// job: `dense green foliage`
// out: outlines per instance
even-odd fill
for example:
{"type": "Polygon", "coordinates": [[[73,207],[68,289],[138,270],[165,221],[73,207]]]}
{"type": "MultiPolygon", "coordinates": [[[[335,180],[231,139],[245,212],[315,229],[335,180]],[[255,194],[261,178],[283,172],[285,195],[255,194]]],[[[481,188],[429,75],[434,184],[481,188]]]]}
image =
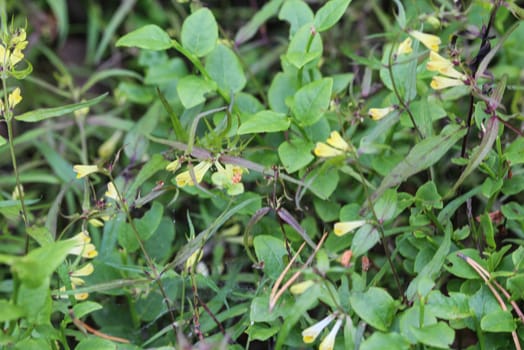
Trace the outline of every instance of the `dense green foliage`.
{"type": "Polygon", "coordinates": [[[522,96],[524,26],[520,22],[524,12],[514,1],[484,1],[272,0],[256,6],[256,1],[122,1],[111,4],[100,1],[0,2],[0,77],[2,81],[0,143],[0,349],[8,349],[360,349],[519,349],[524,337],[524,315],[519,308],[524,296],[524,100],[522,96]]]}

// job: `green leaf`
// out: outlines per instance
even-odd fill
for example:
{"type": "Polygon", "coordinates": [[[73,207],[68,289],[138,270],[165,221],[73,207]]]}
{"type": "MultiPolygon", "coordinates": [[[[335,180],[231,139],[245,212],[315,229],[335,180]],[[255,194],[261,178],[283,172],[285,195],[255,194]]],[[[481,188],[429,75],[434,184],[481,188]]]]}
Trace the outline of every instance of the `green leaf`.
{"type": "Polygon", "coordinates": [[[74,314],[76,318],[81,318],[97,310],[103,309],[103,307],[101,304],[91,301],[84,301],[74,305],[73,310],[74,314]]]}
{"type": "Polygon", "coordinates": [[[152,205],[151,209],[146,212],[142,218],[135,220],[135,225],[141,239],[144,241],[148,240],[155,232],[159,226],[162,219],[164,208],[159,202],[155,201],[152,205]]]}
{"type": "Polygon", "coordinates": [[[218,37],[218,27],[215,18],[210,10],[206,8],[200,8],[184,20],[181,33],[181,42],[183,47],[198,57],[204,57],[216,48],[218,37]]]}
{"type": "Polygon", "coordinates": [[[207,81],[199,77],[193,75],[189,75],[179,80],[177,87],[177,92],[180,99],[183,105],[187,110],[198,105],[206,101],[206,95],[216,90],[217,86],[213,81],[207,81]]]}
{"type": "Polygon", "coordinates": [[[474,249],[464,249],[459,251],[451,253],[447,258],[451,265],[447,265],[446,268],[449,272],[461,278],[466,279],[480,279],[480,277],[476,271],[468,264],[467,264],[465,260],[458,256],[459,253],[469,257],[474,260],[486,269],[486,263],[481,259],[478,251],[474,249]]]}
{"type": "Polygon", "coordinates": [[[333,78],[323,78],[323,79],[307,84],[298,90],[294,97],[292,108],[294,116],[302,125],[306,126],[314,124],[321,119],[324,113],[328,110],[331,98],[331,94],[333,83],[333,78]]]}
{"type": "Polygon", "coordinates": [[[338,183],[340,178],[337,169],[333,169],[329,164],[325,163],[325,165],[310,172],[306,177],[305,182],[307,187],[317,196],[322,199],[327,199],[337,188],[338,183]]]}
{"type": "Polygon", "coordinates": [[[302,52],[287,52],[286,57],[291,64],[292,64],[298,69],[302,68],[303,66],[321,56],[321,51],[311,51],[306,53],[302,52]]]}
{"type": "Polygon", "coordinates": [[[474,153],[470,158],[468,164],[457,181],[456,182],[450,192],[450,193],[454,193],[466,178],[473,170],[477,168],[487,155],[491,149],[498,135],[499,125],[499,120],[495,117],[491,117],[488,121],[485,134],[480,145],[476,149],[474,153]]]}
{"type": "Polygon", "coordinates": [[[429,325],[419,328],[412,327],[411,330],[416,339],[421,343],[427,345],[439,348],[448,349],[454,340],[455,334],[453,329],[449,327],[446,323],[442,322],[437,323],[432,325],[429,325]]]}
{"type": "Polygon", "coordinates": [[[447,228],[443,239],[434,255],[429,262],[422,269],[415,279],[411,281],[406,292],[406,294],[409,300],[414,300],[416,293],[419,291],[421,283],[427,283],[424,281],[428,278],[435,280],[440,274],[442,268],[444,264],[446,258],[451,248],[451,228],[447,228]]]}
{"type": "Polygon", "coordinates": [[[502,205],[501,209],[503,216],[509,220],[513,220],[522,221],[524,217],[524,207],[520,204],[516,202],[509,202],[509,203],[502,205]]]}
{"type": "Polygon", "coordinates": [[[273,311],[273,312],[269,310],[269,295],[265,294],[264,295],[258,296],[252,299],[250,310],[250,314],[249,318],[251,322],[271,322],[275,320],[282,315],[277,312],[273,311]]]}
{"type": "Polygon", "coordinates": [[[238,134],[240,135],[252,133],[271,132],[284,131],[288,129],[291,123],[289,119],[286,115],[282,113],[277,113],[269,110],[265,110],[259,112],[252,116],[241,125],[238,130],[238,134]]]}
{"type": "Polygon", "coordinates": [[[235,45],[238,46],[245,42],[254,36],[260,27],[270,18],[277,14],[280,6],[284,0],[271,0],[263,6],[261,10],[256,13],[249,21],[248,23],[241,27],[235,36],[235,45]]]}
{"type": "Polygon", "coordinates": [[[34,110],[15,116],[15,119],[19,121],[30,122],[38,122],[47,119],[61,116],[75,111],[84,108],[97,104],[103,100],[109,93],[104,93],[104,94],[90,100],[73,104],[65,105],[59,107],[38,109],[34,110]]]}
{"type": "Polygon", "coordinates": [[[369,224],[365,224],[365,225],[359,228],[355,234],[352,241],[351,250],[353,252],[353,256],[358,257],[366,253],[379,242],[380,238],[378,231],[374,226],[369,224]]]}
{"type": "Polygon", "coordinates": [[[382,350],[386,349],[391,350],[405,350],[410,348],[410,345],[407,339],[403,336],[397,333],[388,333],[374,332],[371,336],[362,343],[359,350],[382,350]]]}
{"type": "Polygon", "coordinates": [[[391,297],[387,291],[381,288],[371,287],[365,292],[361,292],[353,293],[350,298],[351,306],[360,318],[378,330],[386,332],[392,323],[397,307],[397,302],[391,297]]]}
{"type": "Polygon", "coordinates": [[[319,9],[315,15],[314,22],[314,26],[317,32],[322,32],[327,30],[336,24],[345,13],[346,10],[351,1],[352,0],[330,0],[319,9]]]}
{"type": "Polygon", "coordinates": [[[12,268],[13,272],[15,272],[25,285],[31,288],[35,288],[41,285],[44,281],[48,280],[51,275],[56,269],[65,259],[69,252],[77,243],[70,240],[65,240],[46,244],[45,246],[34,249],[27,255],[18,259],[13,263],[12,268]]]}
{"type": "Polygon", "coordinates": [[[274,76],[268,91],[268,95],[269,105],[273,111],[281,113],[288,113],[289,109],[285,102],[288,97],[294,96],[299,87],[298,82],[296,75],[280,72],[274,76]]]}
{"type": "Polygon", "coordinates": [[[259,235],[254,238],[253,243],[256,255],[260,263],[263,263],[264,268],[264,272],[270,279],[276,280],[285,267],[283,260],[283,256],[287,255],[284,242],[277,238],[266,235],[259,235]]]}
{"type": "Polygon", "coordinates": [[[44,246],[46,245],[54,242],[54,239],[52,235],[47,228],[39,226],[34,225],[27,228],[27,232],[31,237],[32,238],[37,241],[40,246],[44,246]]]}
{"type": "Polygon", "coordinates": [[[287,0],[282,6],[278,15],[279,20],[284,20],[290,23],[290,37],[292,37],[295,32],[305,24],[313,22],[314,16],[312,11],[308,5],[302,0],[287,0]]]}
{"type": "Polygon", "coordinates": [[[125,35],[116,41],[116,46],[119,47],[123,46],[126,47],[137,47],[142,49],[159,51],[157,50],[166,50],[172,47],[171,39],[165,31],[156,25],[150,24],[144,26],[125,35]]]}
{"type": "Polygon", "coordinates": [[[246,84],[247,81],[240,63],[234,52],[226,46],[219,44],[209,55],[206,59],[205,67],[209,75],[226,94],[232,93],[236,93],[242,90],[246,84]]]}
{"type": "Polygon", "coordinates": [[[498,310],[487,314],[481,319],[481,329],[486,332],[513,332],[516,328],[516,323],[512,315],[509,311],[498,310]]]}
{"type": "Polygon", "coordinates": [[[154,154],[151,158],[142,168],[129,188],[125,196],[127,200],[133,201],[140,186],[151,177],[159,171],[165,168],[169,162],[163,158],[161,154],[154,154]]]}
{"type": "Polygon", "coordinates": [[[454,144],[465,135],[466,129],[462,128],[457,125],[449,125],[443,129],[440,135],[432,136],[425,139],[413,147],[403,161],[402,161],[383,179],[378,189],[370,196],[373,200],[381,196],[386,189],[396,186],[400,184],[411,176],[431,166],[441,159],[454,144]]]}
{"type": "Polygon", "coordinates": [[[430,181],[419,187],[415,195],[416,203],[427,209],[431,209],[434,208],[438,209],[442,209],[443,205],[442,199],[438,191],[434,182],[430,181]]]}
{"type": "Polygon", "coordinates": [[[111,341],[96,337],[88,337],[83,339],[76,345],[75,350],[115,350],[117,349],[117,345],[111,341]]]}
{"type": "Polygon", "coordinates": [[[309,142],[302,139],[292,139],[292,140],[283,142],[278,148],[278,153],[283,165],[288,173],[292,173],[304,167],[310,163],[314,158],[311,152],[313,144],[309,142]]]}
{"type": "Polygon", "coordinates": [[[20,307],[11,303],[8,300],[0,299],[0,310],[3,310],[0,314],[0,322],[10,321],[11,320],[15,320],[24,316],[24,310],[20,307]]]}

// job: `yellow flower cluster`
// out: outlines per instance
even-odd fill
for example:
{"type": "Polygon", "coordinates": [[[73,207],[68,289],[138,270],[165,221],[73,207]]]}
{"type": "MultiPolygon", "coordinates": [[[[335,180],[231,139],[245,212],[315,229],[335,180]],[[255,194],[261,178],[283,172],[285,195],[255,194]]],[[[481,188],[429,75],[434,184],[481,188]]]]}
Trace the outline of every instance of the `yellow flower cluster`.
{"type": "MultiPolygon", "coordinates": [[[[233,196],[244,192],[244,187],[242,183],[242,175],[248,170],[237,165],[227,164],[224,166],[217,161],[215,161],[216,172],[214,172],[211,178],[214,185],[221,189],[226,189],[228,194],[233,196]]],[[[209,160],[204,160],[182,172],[175,176],[175,180],[178,187],[191,186],[195,185],[194,179],[198,183],[202,182],[204,177],[213,165],[213,162],[209,160]]],[[[166,171],[175,172],[181,167],[180,160],[177,158],[171,162],[166,167],[166,171]]]]}
{"type": "MultiPolygon", "coordinates": [[[[309,344],[315,341],[315,340],[324,329],[336,318],[336,314],[331,314],[326,317],[320,321],[308,328],[303,331],[302,334],[304,343],[309,344]]],[[[343,320],[339,318],[336,322],[334,326],[328,334],[322,341],[319,346],[319,350],[334,350],[335,340],[336,336],[339,330],[342,325],[343,320]]]]}
{"type": "Polygon", "coordinates": [[[24,57],[23,51],[27,46],[28,42],[26,39],[26,32],[24,28],[19,28],[11,35],[7,43],[3,42],[0,46],[0,64],[5,72],[13,69],[15,65],[21,61],[24,57]]]}
{"type": "Polygon", "coordinates": [[[464,85],[464,81],[466,80],[466,76],[454,69],[453,63],[441,56],[435,52],[430,52],[430,58],[426,66],[429,71],[434,71],[439,73],[444,76],[434,76],[430,85],[433,89],[438,90],[454,86],[459,86],[464,85]]]}
{"type": "Polygon", "coordinates": [[[326,141],[326,143],[322,142],[317,142],[316,146],[313,152],[317,157],[328,158],[334,157],[338,156],[343,155],[350,151],[352,148],[341,136],[337,131],[332,131],[329,137],[326,141]]]}
{"type": "MultiPolygon", "coordinates": [[[[17,86],[8,96],[8,109],[12,111],[16,105],[18,105],[22,100],[20,89],[17,86]]],[[[4,112],[4,103],[2,99],[0,99],[0,113],[3,114],[4,112]]]]}
{"type": "MultiPolygon", "coordinates": [[[[91,239],[89,235],[89,232],[84,230],[73,237],[74,238],[69,239],[75,243],[74,247],[69,252],[68,254],[80,256],[84,258],[91,259],[95,258],[98,254],[95,246],[91,243],[91,239]]],[[[73,290],[80,286],[85,285],[85,281],[80,277],[88,276],[92,274],[94,270],[94,267],[92,263],[88,263],[81,268],[69,272],[71,284],[73,290]]],[[[89,294],[84,292],[85,293],[75,293],[74,297],[78,300],[83,300],[87,299],[89,294]]],[[[65,293],[65,287],[61,287],[60,291],[65,293]]],[[[67,295],[62,295],[61,298],[67,298],[67,295]]]]}

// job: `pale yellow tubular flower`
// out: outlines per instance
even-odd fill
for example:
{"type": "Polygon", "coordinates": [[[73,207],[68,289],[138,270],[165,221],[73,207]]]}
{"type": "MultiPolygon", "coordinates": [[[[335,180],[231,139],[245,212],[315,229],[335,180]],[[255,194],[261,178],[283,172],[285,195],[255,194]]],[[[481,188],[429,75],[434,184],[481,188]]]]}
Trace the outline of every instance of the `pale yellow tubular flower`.
{"type": "Polygon", "coordinates": [[[395,110],[395,107],[393,106],[388,106],[390,107],[380,108],[373,108],[369,109],[368,113],[371,117],[373,120],[377,121],[383,118],[390,113],[395,110]]]}
{"type": "Polygon", "coordinates": [[[322,330],[328,326],[335,317],[335,315],[334,314],[330,314],[322,320],[302,331],[303,342],[307,344],[314,342],[315,340],[322,331],[322,330]]]}
{"type": "Polygon", "coordinates": [[[435,71],[452,78],[463,79],[466,77],[461,73],[454,69],[452,62],[439,55],[438,53],[432,51],[430,54],[430,59],[425,67],[430,71],[435,71]]]}
{"type": "Polygon", "coordinates": [[[334,231],[335,235],[340,236],[341,236],[358,228],[364,225],[368,221],[364,220],[356,220],[352,221],[340,222],[335,223],[334,227],[334,231]]]}
{"type": "Polygon", "coordinates": [[[12,198],[13,200],[17,200],[21,198],[20,194],[25,195],[24,189],[22,185],[20,185],[21,191],[21,193],[20,193],[18,185],[17,187],[16,185],[12,193],[12,198]]]}
{"type": "Polygon", "coordinates": [[[342,155],[345,153],[343,151],[332,147],[327,144],[318,141],[314,150],[314,154],[318,157],[322,157],[326,158],[340,156],[338,155],[342,155]]]}
{"type": "Polygon", "coordinates": [[[71,276],[76,277],[88,276],[92,274],[94,270],[94,265],[91,263],[89,263],[76,270],[74,270],[71,274],[71,276]]]}
{"type": "Polygon", "coordinates": [[[11,44],[18,48],[22,51],[27,45],[26,37],[27,38],[26,32],[24,28],[19,28],[14,34],[11,39],[11,44]]]}
{"type": "MultiPolygon", "coordinates": [[[[204,176],[209,169],[211,167],[212,163],[208,161],[203,161],[193,167],[193,171],[195,179],[196,179],[197,183],[201,182],[204,176]]],[[[176,182],[177,186],[181,187],[186,186],[194,186],[193,180],[191,176],[190,170],[186,170],[175,177],[176,182]]]]}
{"type": "Polygon", "coordinates": [[[413,30],[409,32],[410,35],[419,41],[425,46],[432,51],[438,51],[441,40],[438,36],[433,35],[414,30],[413,30]]]}
{"type": "Polygon", "coordinates": [[[180,162],[178,158],[168,164],[165,169],[168,171],[172,172],[176,172],[180,167],[180,162]]]}
{"type": "Polygon", "coordinates": [[[330,135],[331,136],[327,139],[327,143],[331,146],[344,151],[347,151],[351,148],[348,144],[341,136],[337,131],[333,131],[330,135]]]}
{"type": "Polygon", "coordinates": [[[9,94],[8,99],[9,108],[12,109],[23,100],[21,95],[20,88],[17,87],[9,94]]]}
{"type": "Polygon", "coordinates": [[[75,243],[76,243],[74,247],[69,250],[69,254],[81,256],[85,258],[95,258],[98,254],[94,245],[90,243],[91,239],[87,231],[83,231],[71,238],[75,243]]]}
{"type": "Polygon", "coordinates": [[[290,289],[290,292],[295,295],[298,295],[303,293],[312,286],[314,285],[314,282],[312,280],[308,280],[298,283],[294,284],[290,289]]]}
{"type": "Polygon", "coordinates": [[[107,191],[105,192],[105,196],[112,199],[116,201],[118,200],[118,193],[115,186],[113,182],[109,182],[107,185],[107,191]]]}
{"type": "Polygon", "coordinates": [[[405,54],[409,54],[413,51],[412,48],[412,39],[408,37],[400,44],[399,45],[397,51],[397,55],[405,54]]]}
{"type": "Polygon", "coordinates": [[[332,350],[334,349],[335,341],[336,336],[342,324],[342,320],[338,319],[335,324],[331,331],[329,333],[323,340],[319,346],[319,350],[332,350]]]}
{"type": "Polygon", "coordinates": [[[458,79],[454,79],[440,76],[434,76],[430,85],[434,90],[439,90],[451,87],[465,85],[463,81],[458,79]]]}
{"type": "Polygon", "coordinates": [[[111,157],[115,151],[122,135],[122,131],[118,131],[114,132],[112,136],[101,145],[98,149],[98,153],[99,157],[103,159],[107,159],[111,157]]]}
{"type": "Polygon", "coordinates": [[[74,165],[73,169],[77,174],[76,178],[82,178],[91,174],[99,171],[99,169],[97,165],[74,165]]]}

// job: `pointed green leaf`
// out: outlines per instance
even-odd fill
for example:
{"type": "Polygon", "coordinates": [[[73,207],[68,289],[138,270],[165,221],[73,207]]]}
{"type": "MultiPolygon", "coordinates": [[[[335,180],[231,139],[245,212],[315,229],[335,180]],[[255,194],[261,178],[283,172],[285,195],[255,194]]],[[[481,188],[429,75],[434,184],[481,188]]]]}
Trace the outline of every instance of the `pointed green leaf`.
{"type": "Polygon", "coordinates": [[[102,101],[108,94],[108,92],[93,99],[78,103],[60,106],[61,107],[48,108],[44,108],[31,111],[15,116],[15,119],[19,121],[30,122],[38,122],[47,119],[61,116],[75,111],[80,109],[94,105],[102,101]]]}
{"type": "Polygon", "coordinates": [[[314,16],[313,12],[307,4],[302,0],[287,0],[282,6],[278,15],[279,20],[284,20],[290,23],[290,37],[292,37],[295,32],[304,25],[308,23],[313,22],[314,16]]]}
{"type": "Polygon", "coordinates": [[[393,320],[397,307],[397,303],[386,290],[375,287],[370,287],[368,291],[364,292],[358,292],[351,294],[350,301],[352,307],[359,317],[373,327],[384,332],[388,330],[393,320]]]}
{"type": "Polygon", "coordinates": [[[239,135],[252,133],[271,132],[284,131],[288,129],[290,124],[289,118],[283,113],[277,113],[269,110],[265,110],[259,112],[252,116],[241,125],[238,130],[239,135]]]}
{"type": "Polygon", "coordinates": [[[221,44],[212,51],[206,59],[205,67],[209,75],[227,95],[231,93],[231,92],[236,93],[242,90],[246,84],[247,81],[239,60],[233,51],[229,48],[221,44]]]}
{"type": "Polygon", "coordinates": [[[193,13],[184,20],[181,33],[181,42],[183,47],[198,57],[203,57],[210,53],[216,46],[218,38],[218,27],[215,18],[210,10],[206,8],[201,8],[193,13]]]}
{"type": "Polygon", "coordinates": [[[487,155],[491,149],[498,135],[499,127],[499,120],[495,117],[491,117],[488,121],[485,134],[480,145],[476,149],[474,153],[471,157],[466,167],[457,181],[454,185],[450,193],[454,193],[466,178],[473,170],[477,168],[487,155]]]}
{"type": "Polygon", "coordinates": [[[250,19],[248,23],[241,27],[235,36],[235,45],[240,45],[248,40],[253,37],[261,26],[270,18],[277,14],[280,6],[284,0],[272,0],[267,3],[250,19]]]}
{"type": "Polygon", "coordinates": [[[447,152],[466,132],[466,130],[457,125],[449,125],[442,130],[441,134],[427,138],[422,141],[413,147],[408,154],[382,181],[381,185],[372,195],[373,200],[381,196],[386,189],[396,186],[400,184],[411,176],[429,167],[434,164],[444,156],[447,152]]]}
{"type": "Polygon", "coordinates": [[[189,75],[179,80],[177,87],[177,92],[180,99],[185,108],[189,109],[198,105],[206,101],[206,95],[216,90],[217,85],[212,81],[207,81],[199,77],[193,75],[189,75]]]}
{"type": "Polygon", "coordinates": [[[304,167],[310,163],[314,158],[311,152],[313,144],[309,142],[302,139],[292,139],[292,140],[283,142],[278,149],[278,153],[281,160],[288,173],[292,173],[304,167]]]}
{"type": "Polygon", "coordinates": [[[453,329],[449,327],[446,323],[442,322],[437,323],[432,325],[429,325],[419,328],[412,327],[411,330],[416,339],[421,343],[427,345],[439,348],[448,349],[454,340],[455,334],[453,329]]]}
{"type": "Polygon", "coordinates": [[[323,78],[323,79],[307,84],[297,91],[294,97],[292,108],[295,118],[304,126],[312,125],[321,119],[324,113],[328,110],[330,102],[333,83],[333,78],[323,78]]]}
{"type": "Polygon", "coordinates": [[[330,0],[319,9],[315,15],[314,22],[314,26],[317,32],[322,32],[327,30],[336,24],[344,14],[351,0],[330,0]]]}
{"type": "Polygon", "coordinates": [[[156,25],[150,24],[151,25],[146,25],[125,35],[116,41],[116,46],[119,47],[123,46],[126,47],[137,47],[143,49],[159,51],[157,50],[165,50],[171,48],[172,44],[171,39],[165,31],[156,25]]]}

